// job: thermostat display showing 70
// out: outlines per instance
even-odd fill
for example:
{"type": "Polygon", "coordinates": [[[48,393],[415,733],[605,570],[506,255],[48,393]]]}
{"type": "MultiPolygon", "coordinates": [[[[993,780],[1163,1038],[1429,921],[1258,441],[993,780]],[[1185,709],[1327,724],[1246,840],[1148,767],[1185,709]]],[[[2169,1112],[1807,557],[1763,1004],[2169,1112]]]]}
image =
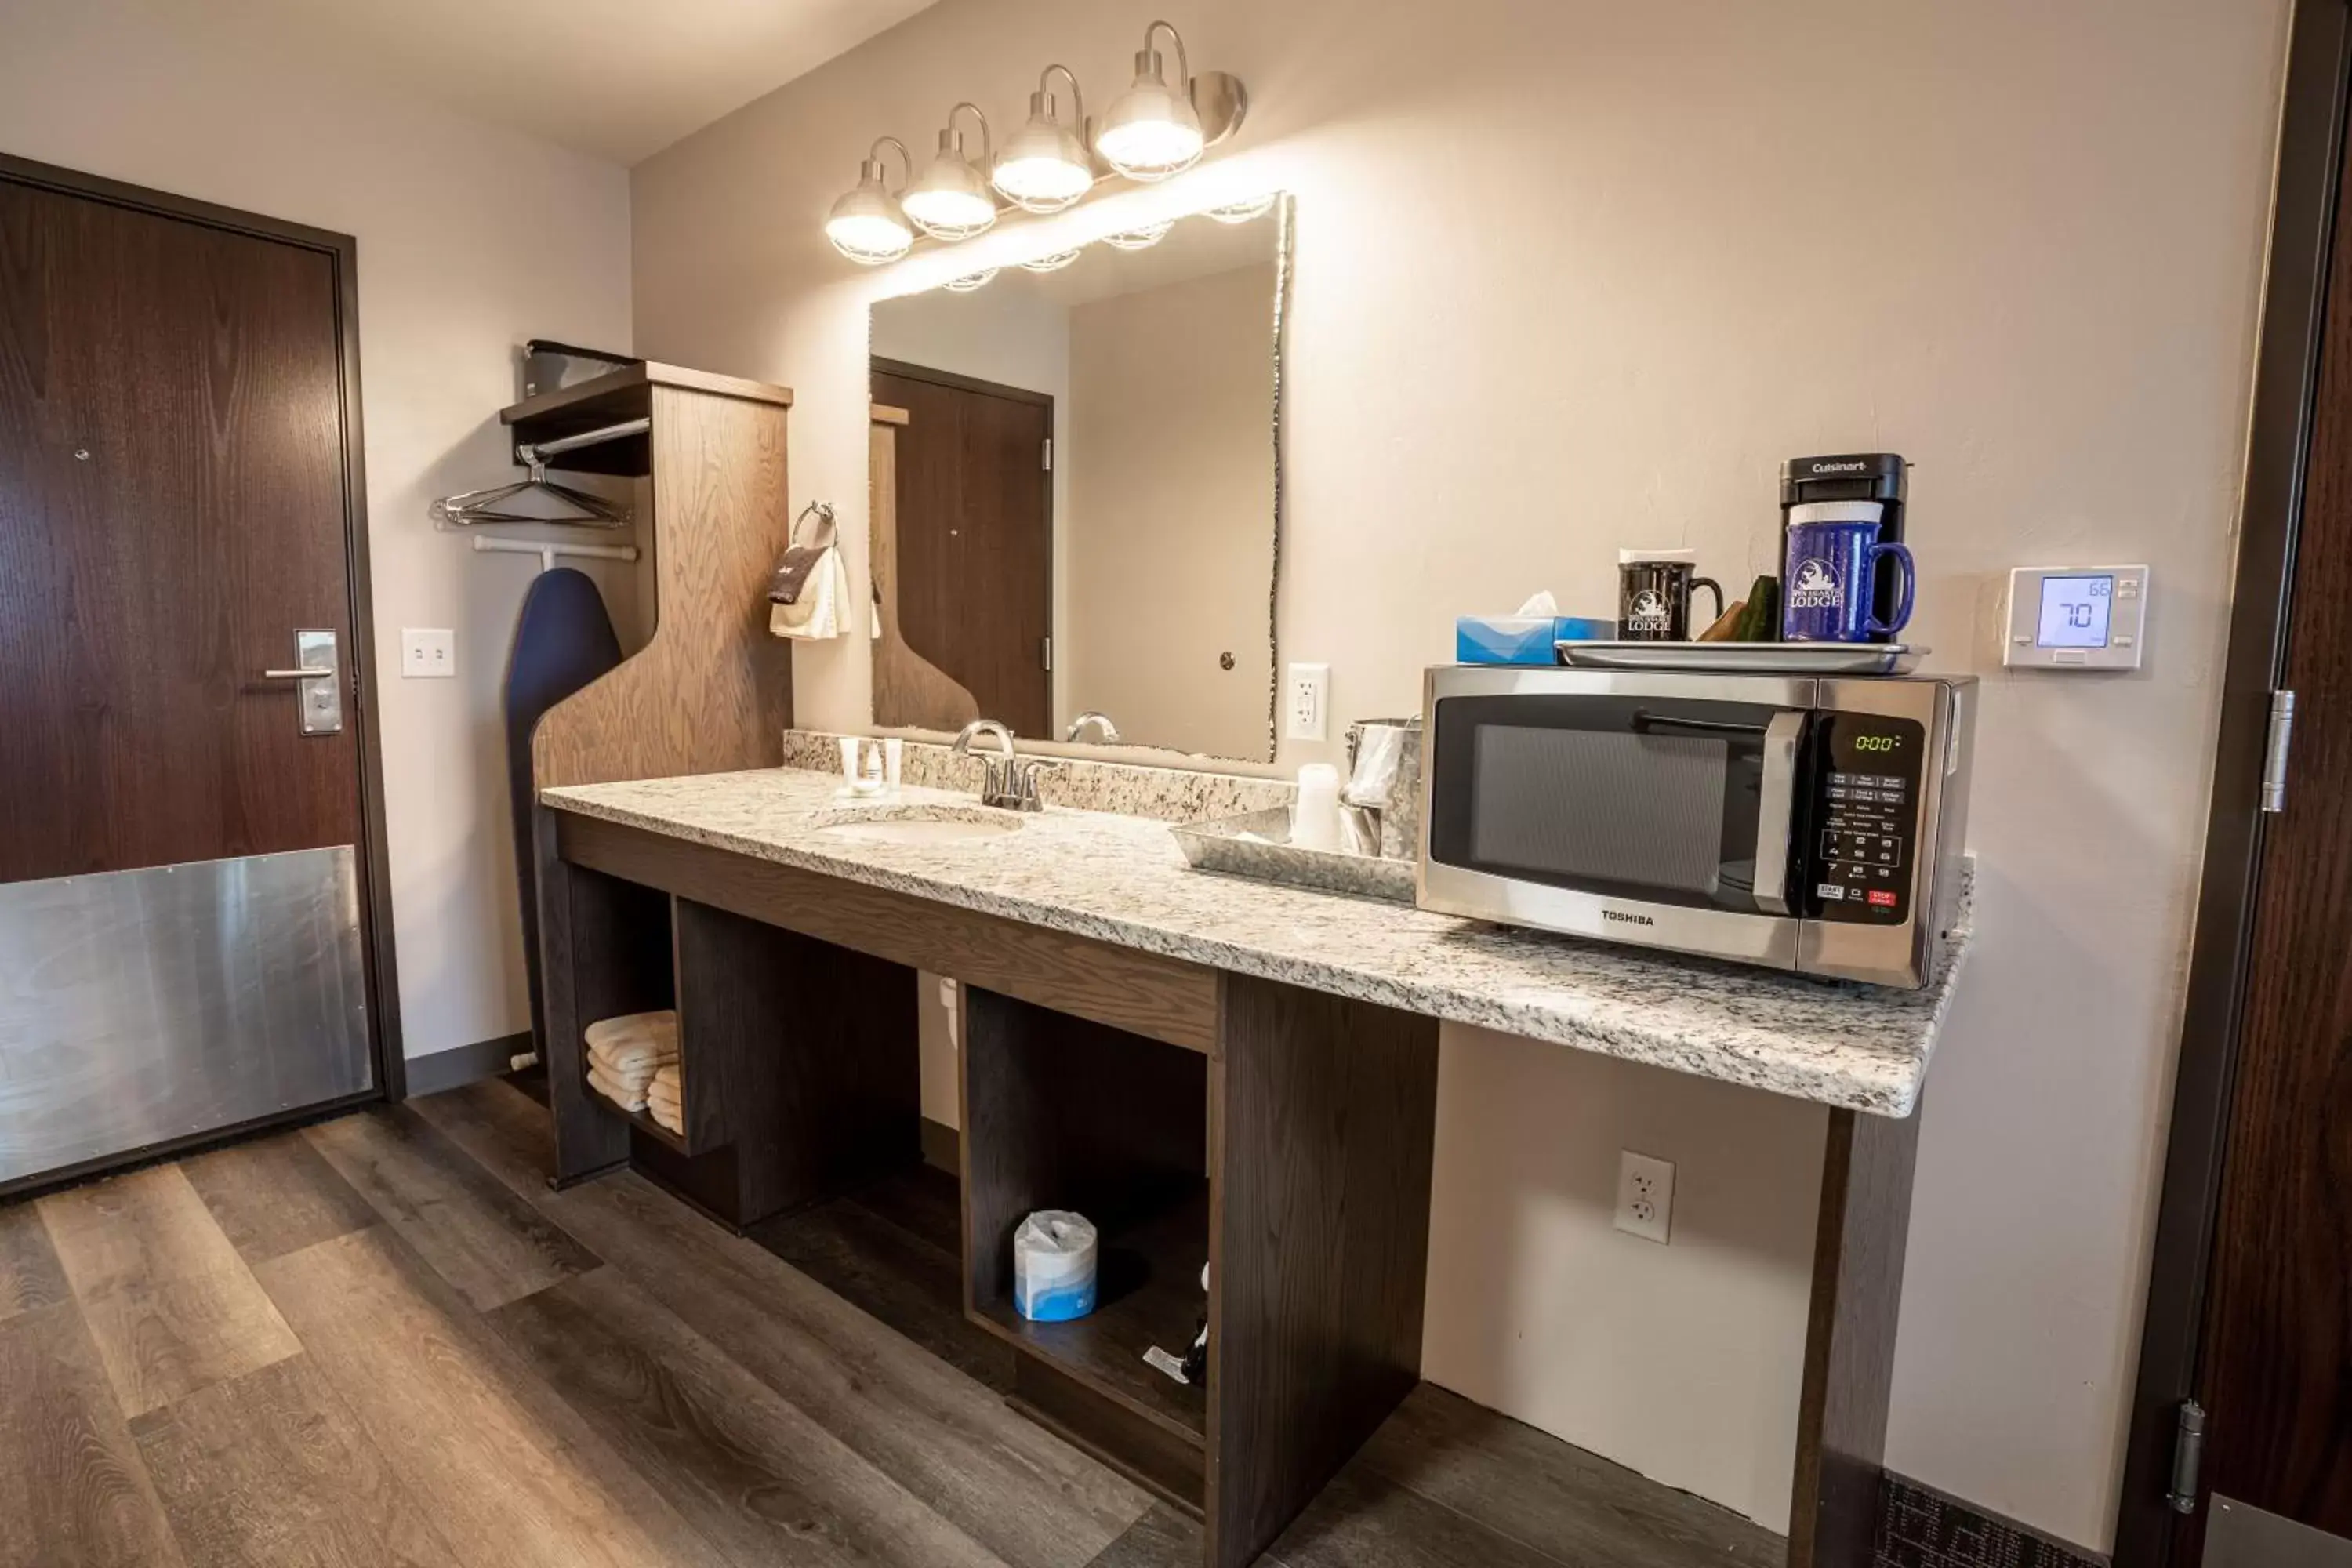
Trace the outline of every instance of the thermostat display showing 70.
{"type": "Polygon", "coordinates": [[[2139,668],[2148,568],[2143,566],[2016,568],[2011,574],[2011,600],[2004,664],[2054,669],[2139,668]]]}

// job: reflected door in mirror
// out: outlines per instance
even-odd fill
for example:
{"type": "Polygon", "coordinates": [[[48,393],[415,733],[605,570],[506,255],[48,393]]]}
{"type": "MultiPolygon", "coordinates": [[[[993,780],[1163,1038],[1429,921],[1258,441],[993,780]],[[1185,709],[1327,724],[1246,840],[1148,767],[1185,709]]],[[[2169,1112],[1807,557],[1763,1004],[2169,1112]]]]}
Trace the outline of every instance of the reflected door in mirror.
{"type": "Polygon", "coordinates": [[[1051,730],[1051,679],[1048,668],[1053,562],[1050,475],[1046,445],[1053,429],[1053,399],[1045,394],[877,358],[873,366],[873,401],[906,411],[907,422],[896,431],[894,538],[876,553],[887,630],[940,679],[912,683],[908,697],[930,711],[889,714],[883,721],[922,728],[954,728],[973,715],[999,719],[1022,736],[1045,737],[1051,730]],[[957,717],[957,696],[968,698],[971,711],[957,717]]]}

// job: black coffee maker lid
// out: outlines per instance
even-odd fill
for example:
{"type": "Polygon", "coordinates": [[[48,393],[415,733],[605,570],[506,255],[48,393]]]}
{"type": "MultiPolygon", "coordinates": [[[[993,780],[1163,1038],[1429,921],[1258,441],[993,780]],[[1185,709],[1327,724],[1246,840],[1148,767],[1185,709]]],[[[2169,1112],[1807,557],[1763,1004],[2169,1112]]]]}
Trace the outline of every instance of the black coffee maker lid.
{"type": "Polygon", "coordinates": [[[1906,499],[1907,462],[1898,453],[1864,453],[1798,458],[1784,461],[1781,475],[1781,503],[1784,507],[1809,502],[1836,500],[1873,500],[1900,501],[1906,499]]]}

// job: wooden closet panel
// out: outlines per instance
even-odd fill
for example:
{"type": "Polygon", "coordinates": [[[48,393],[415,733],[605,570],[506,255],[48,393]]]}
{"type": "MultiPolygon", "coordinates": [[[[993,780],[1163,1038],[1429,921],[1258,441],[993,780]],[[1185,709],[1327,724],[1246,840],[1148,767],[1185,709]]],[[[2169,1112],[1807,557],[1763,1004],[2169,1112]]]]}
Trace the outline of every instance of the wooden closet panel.
{"type": "Polygon", "coordinates": [[[541,787],[779,766],[791,706],[789,645],[769,634],[765,583],[789,537],[792,517],[786,485],[785,407],[658,384],[651,386],[652,521],[646,548],[654,554],[654,633],[640,652],[548,713],[533,737],[536,779],[541,787]]]}

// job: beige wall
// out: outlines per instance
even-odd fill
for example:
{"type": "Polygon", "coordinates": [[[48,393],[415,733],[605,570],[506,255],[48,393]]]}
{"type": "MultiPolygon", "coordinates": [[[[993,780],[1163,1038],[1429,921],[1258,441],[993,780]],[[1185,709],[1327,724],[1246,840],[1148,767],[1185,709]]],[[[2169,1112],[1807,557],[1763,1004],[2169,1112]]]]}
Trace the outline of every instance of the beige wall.
{"type": "Polygon", "coordinates": [[[0,42],[0,151],[357,237],[363,419],[388,836],[406,1050],[413,1057],[528,1028],[498,699],[515,613],[536,564],[525,558],[474,557],[463,539],[436,533],[425,512],[429,498],[515,478],[494,415],[515,397],[514,353],[527,336],[627,350],[630,344],[628,186],[622,170],[345,80],[316,62],[279,56],[273,38],[127,0],[11,0],[0,42]],[[396,679],[403,626],[454,627],[461,675],[452,681],[396,679]]]}
{"type": "Polygon", "coordinates": [[[1266,591],[1274,558],[1274,383],[1269,343],[1276,269],[1270,262],[1087,302],[1071,310],[1067,664],[1069,710],[1105,711],[1129,739],[1164,748],[1223,757],[1265,758],[1273,676],[1266,591]]]}
{"type": "MultiPolygon", "coordinates": [[[[2286,0],[1812,1],[1401,5],[1202,0],[1179,16],[1196,59],[1244,76],[1255,115],[1238,145],[1170,188],[1087,205],[1053,223],[1093,234],[1213,192],[1296,191],[1298,269],[1286,392],[1288,510],[1280,616],[1285,658],[1331,661],[1336,717],[1410,708],[1421,666],[1450,656],[1450,616],[1553,586],[1571,610],[1606,606],[1618,545],[1689,542],[1727,579],[1771,565],[1776,464],[1803,452],[1888,447],[1916,460],[1912,537],[1926,569],[1916,632],[1942,668],[1985,674],[1974,817],[1981,934],[1928,1091],[1888,1458],[1899,1470],[2094,1548],[2109,1539],[2207,789],[2283,50],[2286,0]],[[2007,565],[2093,560],[2154,566],[2148,667],[2125,678],[2004,677],[1994,628],[2007,565]]],[[[1441,1271],[1431,1289],[1431,1371],[1612,1453],[1654,1454],[1661,1423],[1731,1411],[1753,1453],[1772,1400],[1679,1377],[1675,1342],[1738,1332],[1734,1312],[1647,1323],[1629,1305],[1666,1268],[1755,1273],[1747,1289],[1783,1302],[1803,1284],[1780,1247],[1801,1151],[1770,1101],[1695,1104],[1674,1079],[1450,1029],[1440,1151],[1441,1271]],[[1725,1258],[1610,1236],[1596,1214],[1620,1143],[1679,1161],[1685,1190],[1746,1193],[1725,1258]],[[1613,1342],[1658,1368],[1647,1415],[1578,1381],[1613,1342]],[[1451,1329],[1477,1316],[1511,1355],[1475,1363],[1451,1329]]],[[[864,300],[1037,241],[1003,233],[875,278],[830,255],[818,226],[873,134],[922,138],[959,96],[1011,114],[1045,59],[1066,58],[1097,96],[1111,92],[1151,11],[1097,0],[950,0],[639,167],[634,178],[639,345],[658,354],[794,384],[794,479],[809,493],[864,496],[864,300]]],[[[864,647],[851,638],[795,662],[803,720],[855,727],[867,717],[864,647]]],[[[1706,1488],[1769,1517],[1774,1479],[1735,1486],[1720,1455],[1706,1488]]],[[[1337,749],[1285,746],[1283,765],[1337,749]]]]}

